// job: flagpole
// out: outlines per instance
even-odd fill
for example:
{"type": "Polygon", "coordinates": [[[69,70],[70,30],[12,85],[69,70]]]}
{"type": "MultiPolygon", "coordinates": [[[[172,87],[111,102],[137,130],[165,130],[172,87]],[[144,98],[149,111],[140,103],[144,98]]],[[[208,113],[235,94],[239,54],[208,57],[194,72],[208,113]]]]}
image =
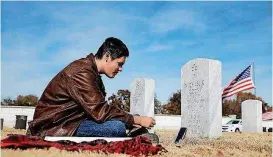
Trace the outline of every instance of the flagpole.
{"type": "Polygon", "coordinates": [[[252,68],[253,82],[255,87],[254,88],[254,94],[256,97],[256,88],[255,79],[254,66],[254,62],[252,62],[252,68]]]}

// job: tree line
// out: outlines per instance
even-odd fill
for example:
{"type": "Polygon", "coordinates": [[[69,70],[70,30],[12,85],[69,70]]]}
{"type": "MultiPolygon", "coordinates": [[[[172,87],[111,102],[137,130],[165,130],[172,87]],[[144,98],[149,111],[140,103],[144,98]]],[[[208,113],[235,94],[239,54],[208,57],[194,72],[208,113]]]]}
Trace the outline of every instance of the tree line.
{"type": "Polygon", "coordinates": [[[16,99],[12,99],[8,97],[9,98],[4,98],[2,102],[1,100],[1,105],[4,106],[36,106],[36,105],[38,102],[38,97],[34,95],[29,94],[31,95],[27,95],[25,96],[21,95],[17,96],[17,98],[16,99]]]}
{"type": "MultiPolygon", "coordinates": [[[[250,93],[239,92],[236,97],[235,99],[229,100],[223,100],[222,105],[222,115],[225,116],[233,114],[237,115],[237,118],[241,118],[241,103],[246,100],[251,99],[256,100],[260,100],[262,103],[262,110],[263,114],[265,112],[272,111],[272,106],[269,106],[262,98],[250,93]]],[[[162,104],[158,99],[156,93],[154,96],[154,113],[157,114],[180,115],[181,113],[181,90],[177,90],[179,91],[174,92],[166,104],[162,104]]],[[[129,112],[130,108],[130,95],[131,95],[130,91],[125,89],[125,90],[120,89],[115,93],[108,97],[107,100],[110,105],[113,105],[126,111],[129,112]]],[[[10,98],[6,98],[1,101],[1,105],[4,106],[34,106],[36,105],[38,101],[38,97],[34,95],[30,95],[22,96],[24,95],[19,95],[14,101],[10,98]]]]}

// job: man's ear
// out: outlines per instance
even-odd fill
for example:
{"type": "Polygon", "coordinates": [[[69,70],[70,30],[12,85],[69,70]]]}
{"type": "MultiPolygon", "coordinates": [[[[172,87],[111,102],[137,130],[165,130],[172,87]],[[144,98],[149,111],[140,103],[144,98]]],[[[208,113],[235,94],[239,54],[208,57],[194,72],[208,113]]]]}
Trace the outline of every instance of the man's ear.
{"type": "Polygon", "coordinates": [[[111,57],[109,53],[107,53],[106,52],[105,57],[106,62],[112,59],[111,58],[111,57]]]}

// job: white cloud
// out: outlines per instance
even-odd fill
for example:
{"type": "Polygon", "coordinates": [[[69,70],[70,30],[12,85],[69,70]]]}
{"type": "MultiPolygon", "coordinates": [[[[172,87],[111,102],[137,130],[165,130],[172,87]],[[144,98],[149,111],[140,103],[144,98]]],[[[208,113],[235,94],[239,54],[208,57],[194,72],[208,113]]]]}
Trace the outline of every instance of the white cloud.
{"type": "Polygon", "coordinates": [[[206,27],[206,26],[201,20],[198,16],[197,13],[192,12],[183,10],[159,10],[161,11],[157,13],[149,20],[150,28],[151,31],[154,32],[162,33],[171,31],[179,29],[186,30],[190,30],[194,32],[201,32],[205,31],[206,27]]]}
{"type": "MultiPolygon", "coordinates": [[[[126,43],[143,43],[145,38],[139,37],[130,32],[125,20],[131,20],[129,15],[124,16],[117,11],[109,11],[98,8],[93,10],[89,10],[87,14],[83,12],[77,12],[77,9],[67,10],[47,10],[47,17],[58,20],[55,26],[47,30],[45,35],[39,36],[25,32],[23,26],[20,30],[20,32],[3,32],[2,39],[4,41],[2,55],[1,90],[2,90],[1,96],[4,97],[10,96],[15,97],[20,94],[35,94],[39,97],[47,84],[56,74],[61,69],[75,59],[83,58],[91,52],[95,52],[105,39],[110,36],[114,36],[122,39],[126,43]],[[59,42],[61,43],[57,49],[48,50],[48,48],[59,42]],[[59,27],[58,23],[63,23],[59,27]]],[[[132,18],[138,18],[133,16],[132,18]]],[[[25,26],[26,29],[29,26],[25,26]]],[[[109,87],[113,89],[115,87],[109,87]]]]}
{"type": "Polygon", "coordinates": [[[47,84],[53,76],[54,75],[48,75],[39,70],[43,69],[41,67],[47,66],[47,64],[36,62],[32,62],[34,63],[30,64],[19,62],[12,62],[14,63],[8,62],[10,63],[2,63],[1,90],[1,96],[2,98],[9,97],[15,98],[16,96],[21,95],[35,94],[39,97],[42,93],[47,84]]]}
{"type": "Polygon", "coordinates": [[[12,32],[7,32],[9,33],[4,32],[3,34],[2,32],[2,38],[3,42],[2,49],[3,49],[2,54],[3,58],[9,60],[24,60],[28,60],[30,61],[36,59],[39,54],[39,48],[42,44],[35,45],[35,37],[32,35],[24,33],[12,32]]]}
{"type": "MultiPolygon", "coordinates": [[[[138,16],[133,13],[124,14],[119,10],[114,10],[111,8],[101,7],[96,5],[83,7],[72,7],[65,9],[57,5],[51,5],[51,7],[45,9],[43,15],[49,19],[52,25],[43,36],[37,36],[33,34],[21,32],[10,32],[1,34],[4,42],[2,53],[2,96],[15,96],[19,94],[36,94],[38,97],[52,77],[58,72],[56,68],[62,68],[73,60],[84,57],[91,52],[96,51],[105,38],[111,36],[115,36],[122,39],[127,45],[131,46],[130,51],[130,63],[125,67],[128,71],[120,74],[114,80],[105,79],[106,88],[110,94],[119,89],[128,89],[131,81],[137,77],[147,77],[156,80],[156,93],[161,101],[166,102],[173,92],[180,89],[180,73],[175,77],[168,76],[165,71],[160,71],[156,74],[150,73],[151,67],[159,65],[148,55],[143,55],[143,52],[169,51],[172,50],[176,52],[171,55],[167,54],[162,62],[167,64],[166,59],[179,68],[178,64],[182,64],[196,56],[213,54],[219,57],[223,56],[217,48],[219,47],[223,48],[223,44],[219,39],[229,39],[230,47],[234,49],[236,45],[231,45],[238,43],[236,50],[242,47],[241,43],[245,43],[247,38],[256,37],[255,32],[246,36],[236,36],[236,40],[233,34],[222,34],[225,36],[219,36],[208,34],[195,40],[186,40],[176,42],[172,40],[180,40],[180,38],[169,40],[161,40],[162,33],[166,33],[177,30],[185,30],[191,32],[204,32],[208,30],[205,22],[197,12],[173,9],[160,10],[151,17],[138,16]],[[140,65],[144,60],[154,61],[149,63],[145,62],[147,68],[140,69],[140,65]],[[59,49],[53,49],[50,53],[47,49],[57,43],[62,43],[56,47],[59,49]],[[200,43],[206,46],[196,50],[192,47],[200,43]],[[214,52],[210,51],[212,46],[214,52]],[[136,26],[141,25],[140,29],[136,26]],[[183,48],[192,48],[183,50],[183,48]],[[146,49],[141,48],[146,47],[146,49]]],[[[261,64],[265,59],[260,59],[256,67],[257,81],[264,81],[258,85],[257,93],[265,97],[267,101],[271,98],[272,88],[266,88],[272,79],[262,78],[262,76],[270,71],[268,64],[261,64]]],[[[239,73],[250,61],[247,59],[239,62],[231,59],[230,63],[226,61],[222,61],[223,67],[223,86],[239,73]]],[[[22,26],[21,30],[28,26],[22,26]]],[[[45,8],[40,6],[41,10],[45,8]]],[[[250,44],[253,44],[251,40],[250,44]]]]}
{"type": "Polygon", "coordinates": [[[272,73],[272,66],[269,65],[259,64],[256,66],[254,63],[254,72],[256,75],[260,75],[272,73]]]}
{"type": "Polygon", "coordinates": [[[170,45],[158,44],[154,44],[149,46],[145,49],[140,51],[147,52],[153,52],[164,51],[171,50],[174,48],[170,45]]]}

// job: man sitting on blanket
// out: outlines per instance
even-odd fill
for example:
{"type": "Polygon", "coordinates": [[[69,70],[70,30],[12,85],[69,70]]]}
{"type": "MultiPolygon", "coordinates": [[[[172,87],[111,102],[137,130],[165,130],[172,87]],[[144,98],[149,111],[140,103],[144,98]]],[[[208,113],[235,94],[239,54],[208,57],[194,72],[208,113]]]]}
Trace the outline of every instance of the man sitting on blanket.
{"type": "Polygon", "coordinates": [[[68,136],[103,137],[126,137],[126,129],[136,126],[143,128],[149,128],[155,126],[155,121],[153,118],[144,116],[134,116],[114,106],[108,104],[105,100],[106,92],[101,78],[101,74],[105,74],[108,78],[114,78],[122,69],[127,57],[129,56],[129,52],[125,44],[121,40],[111,37],[106,39],[94,56],[91,52],[86,58],[75,60],[57,74],[48,84],[39,100],[34,113],[33,121],[29,122],[29,128],[26,135],[34,135],[42,137],[49,136],[68,136]]]}

